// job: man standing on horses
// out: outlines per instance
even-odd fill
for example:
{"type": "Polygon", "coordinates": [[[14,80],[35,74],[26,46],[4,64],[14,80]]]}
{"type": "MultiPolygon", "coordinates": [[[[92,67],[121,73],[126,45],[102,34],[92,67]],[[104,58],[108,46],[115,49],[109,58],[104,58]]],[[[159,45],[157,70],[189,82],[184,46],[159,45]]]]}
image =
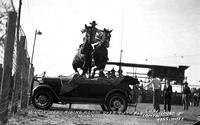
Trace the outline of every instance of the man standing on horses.
{"type": "MultiPolygon", "coordinates": [[[[104,28],[104,30],[103,31],[96,28],[97,23],[95,22],[97,21],[93,21],[89,24],[92,26],[87,26],[85,23],[85,29],[81,30],[82,33],[85,33],[84,42],[79,49],[80,51],[79,55],[77,53],[76,56],[79,56],[81,55],[82,61],[80,64],[82,63],[81,67],[80,65],[74,65],[79,61],[75,60],[73,62],[73,67],[75,71],[76,72],[77,72],[77,68],[81,68],[83,71],[81,75],[82,76],[84,76],[89,70],[89,78],[90,76],[92,65],[92,59],[94,59],[95,63],[95,65],[99,68],[103,71],[102,69],[106,68],[105,67],[105,63],[106,63],[108,59],[107,48],[109,47],[109,43],[111,35],[109,34],[113,31],[112,30],[110,31],[104,28]],[[97,43],[98,41],[98,44],[94,46],[95,49],[94,50],[92,45],[92,44],[97,43]],[[98,63],[98,65],[97,66],[96,64],[98,63]],[[95,60],[96,58],[96,62],[95,60]]],[[[79,58],[73,58],[76,59],[81,59],[79,58]]],[[[94,71],[93,74],[95,73],[94,71]]]]}
{"type": "MultiPolygon", "coordinates": [[[[96,38],[96,34],[99,34],[101,32],[97,27],[96,29],[96,25],[99,25],[95,22],[97,21],[94,21],[90,22],[90,23],[92,30],[91,34],[92,32],[91,37],[91,44],[92,44],[96,43],[98,38],[96,38]]],[[[84,29],[80,31],[83,33],[87,31],[84,29]]]]}
{"type": "Polygon", "coordinates": [[[85,25],[85,29],[81,30],[82,33],[86,33],[86,35],[84,39],[84,43],[82,48],[81,50],[81,54],[85,55],[83,57],[84,62],[82,67],[83,71],[82,75],[85,75],[86,72],[89,71],[89,76],[90,78],[90,74],[92,65],[92,55],[93,49],[92,44],[96,43],[97,42],[96,37],[96,33],[99,32],[99,29],[96,28],[97,23],[95,22],[97,21],[93,21],[89,24],[92,26],[89,26],[85,25]]]}
{"type": "Polygon", "coordinates": [[[90,24],[92,28],[92,31],[91,38],[92,36],[91,40],[91,44],[93,44],[97,42],[96,35],[97,34],[101,31],[97,28],[96,27],[97,24],[96,21],[92,21],[90,24]]]}

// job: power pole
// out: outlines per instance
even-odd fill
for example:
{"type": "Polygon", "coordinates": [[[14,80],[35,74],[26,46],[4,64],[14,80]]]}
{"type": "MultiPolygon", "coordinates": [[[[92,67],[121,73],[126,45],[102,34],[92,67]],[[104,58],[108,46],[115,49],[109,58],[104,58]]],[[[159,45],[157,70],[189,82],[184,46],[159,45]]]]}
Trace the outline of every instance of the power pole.
{"type": "Polygon", "coordinates": [[[21,12],[22,0],[20,0],[19,3],[18,17],[17,20],[17,45],[19,41],[19,36],[20,24],[21,12]]]}
{"type": "Polygon", "coordinates": [[[118,73],[119,73],[119,77],[123,76],[122,75],[122,70],[121,66],[122,58],[122,54],[123,50],[122,50],[123,36],[124,22],[124,8],[122,14],[122,19],[121,32],[121,44],[120,57],[120,63],[118,73]]]}

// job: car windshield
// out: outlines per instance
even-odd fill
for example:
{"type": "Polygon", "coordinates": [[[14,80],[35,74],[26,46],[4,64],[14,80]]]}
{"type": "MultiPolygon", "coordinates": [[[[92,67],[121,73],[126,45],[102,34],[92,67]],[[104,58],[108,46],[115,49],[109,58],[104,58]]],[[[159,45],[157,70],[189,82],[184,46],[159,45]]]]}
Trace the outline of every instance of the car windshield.
{"type": "Polygon", "coordinates": [[[67,76],[61,75],[57,76],[59,77],[64,78],[72,78],[76,75],[78,75],[78,73],[74,73],[67,76]]]}

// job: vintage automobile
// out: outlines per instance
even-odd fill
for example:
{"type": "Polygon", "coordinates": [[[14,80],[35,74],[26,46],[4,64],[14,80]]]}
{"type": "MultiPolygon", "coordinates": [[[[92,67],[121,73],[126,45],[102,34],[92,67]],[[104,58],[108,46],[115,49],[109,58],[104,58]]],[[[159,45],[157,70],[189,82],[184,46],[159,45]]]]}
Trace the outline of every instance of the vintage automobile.
{"type": "Polygon", "coordinates": [[[134,85],[140,84],[138,80],[129,76],[125,76],[111,79],[98,77],[99,78],[83,78],[76,74],[74,74],[70,76],[48,77],[40,77],[42,78],[34,77],[33,80],[32,84],[38,83],[33,89],[31,93],[32,102],[34,106],[35,107],[39,109],[43,109],[45,110],[50,108],[51,107],[53,103],[70,104],[99,104],[104,111],[114,111],[125,112],[127,109],[128,104],[132,102],[131,93],[131,87],[136,86],[134,85]]]}

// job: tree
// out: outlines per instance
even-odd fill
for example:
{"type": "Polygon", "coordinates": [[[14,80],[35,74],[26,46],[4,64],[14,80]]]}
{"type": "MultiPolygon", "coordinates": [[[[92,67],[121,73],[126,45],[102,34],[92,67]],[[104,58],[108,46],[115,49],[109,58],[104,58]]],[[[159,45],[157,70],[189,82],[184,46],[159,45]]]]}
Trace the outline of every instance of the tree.
{"type": "Polygon", "coordinates": [[[7,1],[3,0],[0,0],[0,46],[4,46],[4,44],[6,33],[6,23],[8,19],[7,13],[11,10],[12,10],[12,6],[13,6],[12,0],[10,1],[10,2],[6,0],[7,1]],[[11,4],[9,3],[11,2],[11,4]]]}

